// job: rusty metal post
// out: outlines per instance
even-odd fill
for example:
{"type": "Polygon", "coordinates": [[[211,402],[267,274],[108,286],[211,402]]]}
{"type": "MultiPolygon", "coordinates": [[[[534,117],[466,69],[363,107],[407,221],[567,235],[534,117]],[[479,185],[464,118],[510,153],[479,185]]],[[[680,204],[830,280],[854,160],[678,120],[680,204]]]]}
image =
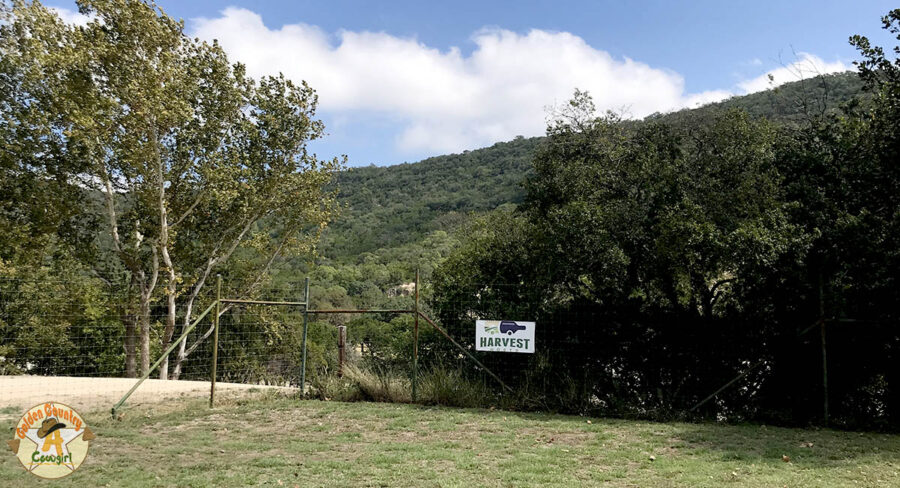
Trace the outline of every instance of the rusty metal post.
{"type": "Polygon", "coordinates": [[[412,372],[412,401],[417,402],[417,386],[418,364],[418,347],[419,325],[419,269],[416,270],[415,285],[415,304],[414,308],[415,312],[414,319],[413,371],[412,372]]]}
{"type": "Polygon", "coordinates": [[[214,401],[217,370],[217,364],[218,342],[221,305],[221,290],[222,280],[221,275],[217,275],[216,305],[215,307],[213,320],[214,322],[214,328],[212,346],[211,382],[210,399],[210,408],[214,407],[214,401]]]}
{"type": "Polygon", "coordinates": [[[301,369],[300,384],[301,396],[305,396],[305,381],[306,371],[307,349],[308,318],[309,306],[309,277],[306,277],[305,282],[305,289],[304,308],[302,318],[303,327],[301,348],[302,352],[301,369]]]}
{"type": "Polygon", "coordinates": [[[343,374],[345,359],[346,331],[346,326],[338,326],[338,364],[337,377],[342,378],[343,374]]]}

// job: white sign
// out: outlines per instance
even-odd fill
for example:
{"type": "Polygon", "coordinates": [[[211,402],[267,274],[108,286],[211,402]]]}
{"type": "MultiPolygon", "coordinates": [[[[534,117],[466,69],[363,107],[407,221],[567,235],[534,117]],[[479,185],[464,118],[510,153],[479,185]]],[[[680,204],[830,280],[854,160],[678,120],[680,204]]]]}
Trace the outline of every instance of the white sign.
{"type": "Polygon", "coordinates": [[[534,353],[535,322],[530,322],[506,320],[476,320],[476,350],[481,351],[513,352],[524,353],[534,353]]]}

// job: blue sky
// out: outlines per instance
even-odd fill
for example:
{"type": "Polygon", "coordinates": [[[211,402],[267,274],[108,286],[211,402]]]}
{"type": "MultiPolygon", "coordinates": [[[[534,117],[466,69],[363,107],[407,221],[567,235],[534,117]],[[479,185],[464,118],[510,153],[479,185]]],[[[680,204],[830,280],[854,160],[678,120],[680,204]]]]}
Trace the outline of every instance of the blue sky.
{"type": "MultiPolygon", "coordinates": [[[[312,146],[321,157],[348,154],[351,165],[391,164],[480,147],[519,135],[541,135],[548,107],[565,101],[576,87],[589,90],[600,108],[619,110],[635,118],[768,88],[767,72],[780,84],[805,75],[849,69],[857,55],[847,42],[848,35],[862,33],[881,45],[895,45],[880,28],[880,17],[894,6],[885,1],[699,1],[695,2],[637,1],[400,2],[218,1],[163,1],[158,2],[170,15],[186,19],[189,33],[208,39],[218,38],[233,59],[245,62],[253,75],[282,72],[294,79],[306,79],[320,94],[320,112],[330,136],[312,146]]],[[[74,2],[45,0],[51,6],[75,11],[74,2]]]]}

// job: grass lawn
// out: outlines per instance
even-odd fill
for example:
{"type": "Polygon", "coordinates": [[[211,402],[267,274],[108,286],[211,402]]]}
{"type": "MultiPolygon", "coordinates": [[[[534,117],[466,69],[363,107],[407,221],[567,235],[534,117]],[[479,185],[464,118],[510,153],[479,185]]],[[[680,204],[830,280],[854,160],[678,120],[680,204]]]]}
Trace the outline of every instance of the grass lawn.
{"type": "MultiPolygon", "coordinates": [[[[0,486],[442,486],[626,486],[793,487],[900,486],[900,435],[706,424],[664,423],[601,419],[497,411],[438,408],[391,404],[302,401],[272,397],[229,398],[210,411],[202,400],[188,400],[174,405],[131,408],[120,422],[101,412],[84,416],[98,437],[93,441],[88,458],[79,470],[63,480],[43,481],[26,474],[10,451],[0,457],[0,486]]],[[[10,439],[15,420],[5,415],[0,423],[10,439]]]]}

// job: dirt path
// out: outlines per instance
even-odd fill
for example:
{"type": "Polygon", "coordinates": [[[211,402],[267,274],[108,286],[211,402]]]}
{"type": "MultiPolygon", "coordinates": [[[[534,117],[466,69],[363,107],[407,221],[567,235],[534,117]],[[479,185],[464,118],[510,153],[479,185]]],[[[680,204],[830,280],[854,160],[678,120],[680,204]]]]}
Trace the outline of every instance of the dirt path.
{"type": "MultiPolygon", "coordinates": [[[[111,408],[135,383],[137,379],[127,378],[54,377],[22,375],[8,376],[0,375],[0,409],[18,411],[49,400],[66,404],[77,409],[91,410],[111,408]]],[[[210,383],[206,381],[168,381],[153,379],[148,379],[134,392],[127,402],[131,406],[162,401],[187,396],[208,396],[210,391],[210,383]]],[[[281,387],[216,382],[217,392],[248,390],[253,388],[258,389],[288,389],[281,387]]]]}

